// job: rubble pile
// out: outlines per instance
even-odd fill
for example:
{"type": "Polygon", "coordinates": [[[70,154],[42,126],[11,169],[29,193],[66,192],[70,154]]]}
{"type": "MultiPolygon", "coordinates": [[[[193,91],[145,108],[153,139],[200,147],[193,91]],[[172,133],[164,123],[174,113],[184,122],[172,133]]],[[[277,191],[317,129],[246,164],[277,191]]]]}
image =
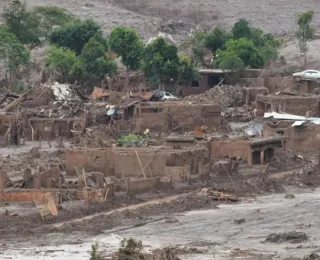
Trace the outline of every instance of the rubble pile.
{"type": "Polygon", "coordinates": [[[223,85],[221,86],[217,86],[201,94],[197,95],[191,95],[184,98],[185,101],[188,101],[198,103],[212,103],[219,104],[224,108],[226,108],[239,105],[243,99],[243,91],[240,85],[230,86],[232,85],[223,85]]]}

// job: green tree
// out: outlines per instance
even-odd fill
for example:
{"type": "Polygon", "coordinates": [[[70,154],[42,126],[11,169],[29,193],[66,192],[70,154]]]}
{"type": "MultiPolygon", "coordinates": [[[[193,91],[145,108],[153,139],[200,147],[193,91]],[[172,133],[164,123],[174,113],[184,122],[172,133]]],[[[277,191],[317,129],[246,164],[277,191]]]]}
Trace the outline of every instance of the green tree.
{"type": "Polygon", "coordinates": [[[89,41],[84,47],[82,53],[80,57],[80,62],[75,64],[73,70],[74,73],[79,75],[82,71],[83,76],[90,81],[95,80],[99,80],[103,79],[106,74],[110,75],[114,75],[117,71],[117,66],[115,62],[111,58],[107,56],[105,46],[93,37],[89,41]]]}
{"type": "Polygon", "coordinates": [[[4,8],[2,16],[4,23],[8,30],[10,32],[16,35],[16,36],[21,43],[28,45],[31,49],[39,45],[44,41],[55,26],[60,26],[68,22],[72,19],[70,15],[63,9],[55,7],[37,7],[28,11],[27,8],[26,3],[19,0],[12,0],[9,5],[4,8]]]}
{"type": "Polygon", "coordinates": [[[223,70],[240,70],[244,68],[244,64],[240,57],[235,53],[234,52],[230,52],[219,50],[218,49],[217,54],[218,58],[216,62],[216,66],[217,64],[219,68],[223,70]]]}
{"type": "Polygon", "coordinates": [[[194,81],[199,80],[200,76],[199,72],[195,67],[190,58],[186,56],[180,58],[180,71],[179,84],[188,85],[194,81]]]}
{"type": "Polygon", "coordinates": [[[249,25],[249,22],[245,19],[239,19],[234,25],[232,29],[232,33],[233,39],[237,40],[238,39],[242,38],[246,38],[250,39],[251,37],[251,29],[249,25]]]}
{"type": "Polygon", "coordinates": [[[252,68],[259,68],[263,67],[265,62],[264,58],[256,47],[252,41],[246,38],[241,38],[238,40],[229,40],[226,44],[226,50],[224,51],[219,51],[217,57],[216,63],[220,68],[221,64],[229,64],[225,62],[224,63],[224,59],[232,57],[234,59],[236,58],[234,57],[239,57],[243,63],[243,64],[246,68],[248,66],[252,68]]]}
{"type": "Polygon", "coordinates": [[[74,19],[65,9],[54,6],[40,6],[33,8],[30,12],[31,15],[36,18],[36,19],[39,23],[39,28],[41,31],[42,36],[46,38],[47,39],[51,32],[52,32],[53,28],[58,26],[60,27],[65,25],[73,21],[74,19]]]}
{"type": "Polygon", "coordinates": [[[312,19],[313,21],[314,12],[312,11],[306,11],[308,12],[300,13],[298,16],[297,22],[298,26],[298,30],[296,34],[299,40],[299,44],[300,50],[304,55],[304,66],[306,69],[307,61],[307,55],[308,47],[307,43],[308,41],[313,39],[314,37],[315,30],[314,29],[311,25],[312,19]]]}
{"type": "Polygon", "coordinates": [[[219,27],[217,27],[205,37],[205,43],[207,48],[211,50],[214,55],[218,49],[223,49],[225,46],[227,40],[231,38],[231,35],[230,35],[219,27]]]}
{"type": "Polygon", "coordinates": [[[0,59],[1,61],[4,65],[7,72],[9,72],[11,78],[14,77],[17,72],[21,66],[26,66],[29,64],[30,58],[30,53],[25,48],[18,40],[14,34],[6,32],[5,30],[0,30],[0,59]]]}
{"type": "Polygon", "coordinates": [[[70,23],[69,23],[64,26],[57,29],[53,31],[49,37],[50,43],[55,45],[58,47],[64,47],[74,51],[77,55],[81,54],[84,47],[92,37],[95,37],[97,41],[98,41],[106,47],[107,47],[107,40],[103,36],[103,32],[102,34],[101,28],[98,24],[91,20],[86,20],[82,21],[80,20],[76,20],[70,23]]]}
{"type": "Polygon", "coordinates": [[[48,53],[45,59],[46,62],[46,66],[49,71],[53,73],[57,72],[60,76],[60,80],[64,82],[67,82],[70,75],[73,67],[76,63],[78,59],[77,58],[76,53],[68,49],[63,48],[59,48],[55,46],[52,46],[48,51],[48,53]]]}
{"type": "Polygon", "coordinates": [[[10,2],[9,6],[4,8],[2,16],[4,23],[8,29],[11,33],[15,34],[19,41],[24,44],[29,45],[33,47],[40,44],[40,40],[41,34],[39,28],[39,21],[27,11],[26,3],[19,0],[14,0],[10,2]]]}
{"type": "Polygon", "coordinates": [[[143,43],[137,33],[134,29],[130,29],[123,27],[118,26],[113,29],[110,35],[109,39],[109,43],[111,50],[117,54],[121,58],[122,62],[126,67],[126,86],[127,92],[129,89],[129,76],[128,74],[129,70],[136,70],[140,69],[141,65],[141,61],[143,48],[143,43]]]}
{"type": "Polygon", "coordinates": [[[162,86],[165,84],[174,83],[178,80],[180,73],[179,67],[180,63],[178,55],[178,50],[176,46],[168,44],[163,38],[159,37],[150,44],[145,47],[143,57],[143,70],[149,82],[154,88],[162,86]]]}

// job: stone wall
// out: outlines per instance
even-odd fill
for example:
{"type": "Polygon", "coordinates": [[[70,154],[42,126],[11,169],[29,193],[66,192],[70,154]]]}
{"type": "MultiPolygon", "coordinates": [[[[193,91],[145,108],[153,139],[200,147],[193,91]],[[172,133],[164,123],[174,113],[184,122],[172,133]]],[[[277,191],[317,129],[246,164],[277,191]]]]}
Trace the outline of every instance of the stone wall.
{"type": "Polygon", "coordinates": [[[249,142],[245,140],[227,141],[215,141],[215,140],[211,142],[210,149],[210,157],[213,158],[222,158],[226,157],[231,158],[242,159],[247,160],[247,158],[251,151],[250,148],[250,144],[249,142]]]}

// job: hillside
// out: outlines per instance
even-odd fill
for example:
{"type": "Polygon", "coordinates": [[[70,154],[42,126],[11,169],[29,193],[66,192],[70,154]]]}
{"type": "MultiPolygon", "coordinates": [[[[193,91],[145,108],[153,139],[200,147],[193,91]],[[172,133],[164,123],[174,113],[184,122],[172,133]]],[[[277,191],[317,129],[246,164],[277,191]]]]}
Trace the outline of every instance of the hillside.
{"type": "MultiPolygon", "coordinates": [[[[54,5],[65,8],[75,15],[82,17],[91,17],[101,24],[107,34],[116,25],[122,25],[136,28],[140,35],[145,39],[155,36],[160,31],[170,33],[175,41],[181,42],[187,36],[191,29],[200,28],[209,29],[218,25],[229,29],[235,21],[240,18],[245,18],[251,21],[253,25],[261,28],[268,32],[278,35],[282,35],[288,33],[292,34],[295,30],[295,20],[297,13],[308,10],[315,10],[315,18],[314,20],[316,28],[320,28],[320,7],[319,0],[267,0],[263,1],[243,0],[163,0],[161,1],[151,0],[56,0],[26,0],[28,6],[37,5],[54,5]]],[[[0,4],[1,9],[9,0],[2,0],[0,4]]]]}

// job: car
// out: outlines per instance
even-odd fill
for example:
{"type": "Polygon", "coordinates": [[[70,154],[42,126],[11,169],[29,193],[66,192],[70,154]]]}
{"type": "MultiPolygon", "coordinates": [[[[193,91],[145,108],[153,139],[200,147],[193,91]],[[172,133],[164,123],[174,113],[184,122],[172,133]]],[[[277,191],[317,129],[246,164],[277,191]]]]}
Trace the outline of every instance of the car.
{"type": "Polygon", "coordinates": [[[162,92],[161,95],[161,99],[162,101],[171,100],[179,100],[177,97],[168,92],[162,92]]]}
{"type": "Polygon", "coordinates": [[[316,82],[320,83],[320,71],[314,70],[306,70],[304,71],[295,73],[292,75],[296,82],[297,81],[305,80],[312,81],[318,81],[316,82]]]}

